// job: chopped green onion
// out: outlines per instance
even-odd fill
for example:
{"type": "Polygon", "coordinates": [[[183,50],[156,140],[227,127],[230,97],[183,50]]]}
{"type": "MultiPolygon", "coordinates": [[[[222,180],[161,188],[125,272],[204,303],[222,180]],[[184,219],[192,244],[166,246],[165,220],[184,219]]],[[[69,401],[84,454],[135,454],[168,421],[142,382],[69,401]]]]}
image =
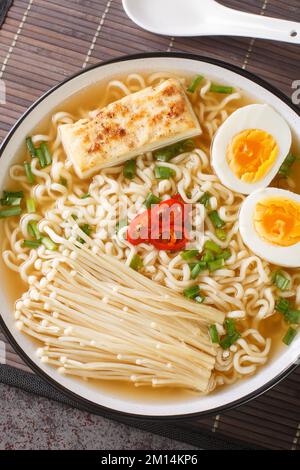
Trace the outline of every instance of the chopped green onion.
{"type": "Polygon", "coordinates": [[[57,246],[49,237],[46,236],[41,238],[41,242],[46,248],[47,249],[52,251],[56,251],[58,247],[57,246]]]}
{"type": "Polygon", "coordinates": [[[195,92],[199,85],[202,81],[205,78],[201,75],[196,75],[198,76],[195,76],[190,85],[187,89],[188,92],[193,93],[195,92]]]}
{"type": "Polygon", "coordinates": [[[193,300],[199,303],[203,303],[205,299],[205,296],[202,295],[198,286],[192,286],[194,287],[187,288],[183,291],[183,295],[188,298],[193,300]]]}
{"type": "Polygon", "coordinates": [[[292,324],[300,324],[300,311],[298,310],[288,310],[284,315],[285,320],[289,323],[292,324]]]}
{"type": "Polygon", "coordinates": [[[289,288],[290,284],[290,280],[284,276],[284,274],[280,270],[273,273],[272,277],[273,285],[274,283],[277,287],[278,288],[283,291],[289,288]]]}
{"type": "Polygon", "coordinates": [[[16,192],[8,191],[4,191],[3,194],[3,198],[0,199],[0,204],[3,206],[20,206],[22,199],[24,196],[24,195],[23,191],[14,191],[16,192]]]}
{"type": "MultiPolygon", "coordinates": [[[[83,224],[79,226],[82,231],[88,236],[90,236],[90,235],[92,231],[92,230],[89,224],[83,224]]],[[[83,244],[85,243],[85,240],[81,238],[79,238],[78,241],[83,244]]]]}
{"type": "Polygon", "coordinates": [[[202,295],[198,286],[194,286],[189,288],[184,289],[183,294],[185,297],[193,300],[199,303],[203,303],[205,299],[205,296],[202,295]]]}
{"type": "Polygon", "coordinates": [[[212,196],[209,192],[205,192],[201,197],[198,202],[204,205],[205,208],[208,208],[209,206],[210,199],[212,196]]]}
{"type": "Polygon", "coordinates": [[[134,178],[136,173],[136,161],[134,160],[130,160],[126,162],[123,169],[123,174],[125,178],[130,179],[130,180],[134,178]]]}
{"type": "Polygon", "coordinates": [[[1,199],[0,202],[2,206],[20,206],[22,199],[23,198],[9,196],[5,196],[7,197],[1,199]]]}
{"type": "Polygon", "coordinates": [[[189,260],[198,256],[199,255],[199,251],[197,250],[188,250],[181,253],[181,256],[183,260],[189,260]]]}
{"type": "Polygon", "coordinates": [[[237,331],[234,335],[230,336],[229,335],[224,338],[220,341],[220,346],[221,344],[222,349],[226,350],[230,348],[241,336],[242,335],[238,332],[237,331]]]}
{"type": "Polygon", "coordinates": [[[191,279],[196,279],[200,273],[201,272],[207,269],[207,263],[203,261],[200,261],[192,266],[191,273],[191,279]]]}
{"type": "Polygon", "coordinates": [[[213,241],[209,240],[207,240],[204,245],[204,248],[209,251],[214,252],[212,253],[218,254],[222,253],[222,249],[218,244],[213,241]]]}
{"type": "Polygon", "coordinates": [[[116,225],[115,231],[116,231],[117,234],[121,228],[122,230],[122,228],[127,226],[128,224],[128,223],[127,219],[121,219],[116,225]]]}
{"type": "Polygon", "coordinates": [[[210,90],[208,91],[215,93],[230,94],[234,92],[234,88],[232,87],[226,86],[222,86],[215,84],[211,84],[210,90]]]}
{"type": "Polygon", "coordinates": [[[10,197],[19,198],[23,198],[24,196],[24,192],[22,191],[4,191],[3,194],[4,198],[10,197]]]}
{"type": "Polygon", "coordinates": [[[284,298],[281,298],[276,301],[275,306],[275,310],[283,315],[286,322],[292,324],[300,324],[300,310],[293,309],[291,305],[290,301],[284,298]]]}
{"type": "Polygon", "coordinates": [[[189,263],[190,272],[191,271],[192,271],[196,265],[198,263],[194,262],[193,263],[189,263]]]}
{"type": "Polygon", "coordinates": [[[141,258],[137,255],[135,254],[132,258],[130,265],[130,268],[134,269],[136,271],[143,267],[143,262],[141,258]]]}
{"type": "Polygon", "coordinates": [[[36,155],[39,161],[40,165],[40,166],[43,170],[47,165],[45,157],[41,149],[42,148],[37,148],[36,151],[36,155]]]}
{"type": "Polygon", "coordinates": [[[83,194],[80,198],[82,199],[86,199],[90,197],[91,197],[89,193],[87,193],[83,194]]]}
{"type": "Polygon", "coordinates": [[[156,196],[152,193],[150,192],[147,196],[144,202],[144,206],[145,205],[147,209],[151,208],[152,205],[155,205],[160,203],[162,199],[156,196]]]}
{"type": "Polygon", "coordinates": [[[35,178],[32,172],[31,165],[29,162],[24,162],[24,167],[26,176],[29,183],[30,184],[34,184],[35,182],[35,178]]]}
{"type": "Polygon", "coordinates": [[[290,327],[287,332],[283,339],[283,343],[287,345],[288,347],[291,344],[297,335],[297,330],[291,327],[290,327]]]}
{"type": "Polygon", "coordinates": [[[290,309],[290,304],[289,300],[282,298],[281,298],[276,301],[275,306],[276,311],[280,312],[281,313],[286,314],[290,309]]]}
{"type": "Polygon", "coordinates": [[[20,215],[22,211],[21,207],[19,206],[13,206],[11,207],[6,209],[0,210],[0,218],[4,218],[14,216],[20,215]]]}
{"type": "Polygon", "coordinates": [[[37,156],[36,153],[36,149],[34,145],[31,137],[27,137],[26,140],[26,142],[27,148],[30,154],[33,158],[37,156]]]}
{"type": "Polygon", "coordinates": [[[32,237],[33,237],[38,240],[41,238],[41,235],[37,226],[37,222],[36,221],[33,221],[29,222],[27,227],[28,231],[32,237]]]}
{"type": "Polygon", "coordinates": [[[205,301],[206,297],[201,294],[200,294],[196,296],[195,296],[193,300],[201,304],[205,301]]]}
{"type": "Polygon", "coordinates": [[[42,144],[41,142],[40,148],[43,154],[45,162],[46,162],[46,166],[48,166],[52,164],[52,157],[49,150],[47,143],[43,142],[42,144]]]}
{"type": "Polygon", "coordinates": [[[200,295],[200,290],[198,286],[197,285],[184,289],[183,293],[185,297],[192,299],[200,295]]]}
{"type": "Polygon", "coordinates": [[[220,342],[220,340],[216,325],[211,325],[209,328],[209,333],[213,344],[214,343],[219,344],[220,342]]]}
{"type": "Polygon", "coordinates": [[[284,161],[281,166],[279,170],[279,175],[282,177],[286,178],[290,175],[291,171],[293,165],[296,160],[296,158],[294,155],[290,154],[289,154],[284,161]]]}
{"type": "Polygon", "coordinates": [[[216,256],[216,259],[224,259],[222,260],[226,261],[231,257],[231,253],[230,249],[225,249],[227,250],[224,250],[219,254],[216,256]]]}
{"type": "Polygon", "coordinates": [[[33,198],[30,198],[26,200],[26,205],[28,214],[29,213],[35,213],[36,209],[35,202],[33,198]]]}
{"type": "Polygon", "coordinates": [[[59,182],[62,186],[67,187],[68,185],[67,179],[63,177],[60,177],[60,178],[59,182]]]}
{"type": "Polygon", "coordinates": [[[227,334],[220,342],[221,347],[225,350],[229,348],[241,337],[241,335],[236,329],[235,321],[232,319],[227,318],[224,323],[224,324],[227,334]]]}
{"type": "Polygon", "coordinates": [[[155,175],[156,179],[161,179],[161,180],[170,178],[176,174],[174,170],[170,168],[161,166],[156,166],[155,169],[155,175]]]}
{"type": "Polygon", "coordinates": [[[232,336],[236,333],[236,329],[235,322],[233,319],[228,319],[230,318],[226,319],[225,320],[224,324],[228,335],[231,336],[232,336]]]}
{"type": "Polygon", "coordinates": [[[41,246],[41,241],[37,240],[24,240],[22,245],[23,247],[32,248],[39,248],[37,247],[41,246]]]}
{"type": "Polygon", "coordinates": [[[210,272],[212,272],[216,271],[220,269],[224,266],[224,259],[220,258],[222,259],[216,259],[212,261],[208,262],[208,268],[210,272]]]}
{"type": "Polygon", "coordinates": [[[191,151],[195,149],[195,144],[194,140],[190,139],[185,140],[163,148],[157,150],[153,153],[155,160],[163,162],[168,162],[173,158],[183,153],[185,153],[191,151]]]}
{"type": "Polygon", "coordinates": [[[203,261],[207,263],[215,260],[215,256],[214,255],[211,251],[207,250],[204,253],[204,254],[201,259],[203,261]]]}
{"type": "Polygon", "coordinates": [[[222,228],[225,226],[225,222],[221,219],[217,211],[216,210],[209,212],[209,217],[213,224],[215,228],[222,228]]]}
{"type": "Polygon", "coordinates": [[[225,230],[218,228],[216,230],[216,235],[219,240],[224,241],[227,239],[227,234],[225,230]]]}

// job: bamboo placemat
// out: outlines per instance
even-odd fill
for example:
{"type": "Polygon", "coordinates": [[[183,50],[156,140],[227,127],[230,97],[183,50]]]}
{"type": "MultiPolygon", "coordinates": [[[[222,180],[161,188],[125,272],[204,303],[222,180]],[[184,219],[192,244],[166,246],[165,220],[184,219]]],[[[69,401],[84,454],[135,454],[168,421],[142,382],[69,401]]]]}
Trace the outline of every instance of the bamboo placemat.
{"type": "MultiPolygon", "coordinates": [[[[17,119],[35,99],[55,84],[84,67],[125,54],[159,51],[175,51],[195,53],[218,58],[253,72],[275,85],[290,97],[294,80],[300,79],[299,46],[242,38],[181,38],[161,37],[141,30],[128,19],[123,10],[121,0],[69,0],[62,2],[58,0],[15,0],[0,31],[0,77],[6,84],[6,105],[0,105],[0,140],[2,140],[17,119]]],[[[242,441],[245,445],[276,449],[300,449],[300,368],[287,379],[271,391],[254,401],[235,410],[219,415],[178,424],[182,436],[204,432],[211,436],[222,436],[232,441],[242,441]]],[[[221,0],[222,4],[250,12],[300,21],[300,0],[221,0]]],[[[0,332],[0,361],[23,371],[30,372],[0,332]]]]}

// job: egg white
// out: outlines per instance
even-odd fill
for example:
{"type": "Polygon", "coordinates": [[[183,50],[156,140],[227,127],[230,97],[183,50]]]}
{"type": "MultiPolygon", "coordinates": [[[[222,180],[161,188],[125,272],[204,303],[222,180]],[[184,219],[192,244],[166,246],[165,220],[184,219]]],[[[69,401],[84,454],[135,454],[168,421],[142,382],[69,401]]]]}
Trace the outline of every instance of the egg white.
{"type": "Polygon", "coordinates": [[[252,252],[270,263],[280,266],[294,268],[300,267],[300,242],[288,247],[282,247],[268,242],[261,238],[255,228],[254,221],[255,208],[257,204],[265,199],[276,198],[283,198],[288,199],[300,204],[300,195],[289,191],[275,188],[267,188],[257,191],[246,198],[241,207],[239,217],[239,228],[241,236],[244,242],[252,252]]]}
{"type": "Polygon", "coordinates": [[[265,104],[254,104],[240,108],[227,118],[225,122],[219,128],[214,138],[211,151],[212,159],[212,167],[223,185],[236,192],[244,194],[250,194],[254,191],[268,186],[277,174],[281,165],[287,156],[290,150],[292,142],[292,136],[290,128],[284,119],[271,107],[265,104]],[[227,147],[235,136],[248,129],[256,129],[265,131],[273,137],[277,143],[279,148],[279,153],[276,161],[266,175],[260,180],[254,183],[250,183],[244,182],[235,175],[228,164],[226,157],[226,153],[227,147]]]}

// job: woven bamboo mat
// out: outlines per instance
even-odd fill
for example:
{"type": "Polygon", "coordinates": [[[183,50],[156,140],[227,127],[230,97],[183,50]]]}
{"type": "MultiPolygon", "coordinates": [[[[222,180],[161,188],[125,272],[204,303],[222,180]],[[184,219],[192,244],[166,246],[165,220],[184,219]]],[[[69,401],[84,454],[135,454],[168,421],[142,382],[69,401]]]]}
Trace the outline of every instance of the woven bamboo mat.
{"type": "MultiPolygon", "coordinates": [[[[35,99],[55,84],[84,67],[125,54],[159,51],[175,51],[195,53],[221,59],[253,72],[280,88],[289,97],[292,93],[292,81],[300,79],[299,46],[242,38],[176,38],[155,36],[136,27],[126,16],[122,8],[121,0],[69,0],[62,2],[58,0],[15,0],[0,31],[0,77],[6,84],[6,105],[0,105],[0,140],[2,140],[17,119],[35,99]]],[[[300,368],[281,384],[255,401],[227,413],[178,425],[182,431],[204,431],[213,436],[222,436],[230,440],[272,449],[300,449],[300,368]]],[[[300,21],[300,0],[221,0],[222,4],[250,12],[300,21]]],[[[0,333],[0,361],[18,369],[29,370],[0,333]]]]}

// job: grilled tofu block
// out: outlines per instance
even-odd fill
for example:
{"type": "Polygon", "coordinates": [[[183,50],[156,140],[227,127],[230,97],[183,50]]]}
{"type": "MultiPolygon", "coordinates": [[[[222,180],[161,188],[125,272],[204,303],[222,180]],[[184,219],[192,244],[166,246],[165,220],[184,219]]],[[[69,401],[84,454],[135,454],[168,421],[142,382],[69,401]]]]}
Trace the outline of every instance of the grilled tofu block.
{"type": "Polygon", "coordinates": [[[64,148],[68,158],[72,163],[77,174],[81,178],[85,178],[108,166],[114,166],[148,151],[152,151],[164,146],[201,134],[201,128],[190,103],[180,82],[175,79],[168,79],[157,86],[144,89],[110,104],[104,108],[92,119],[83,119],[73,124],[66,124],[59,126],[59,130],[64,148]]]}

